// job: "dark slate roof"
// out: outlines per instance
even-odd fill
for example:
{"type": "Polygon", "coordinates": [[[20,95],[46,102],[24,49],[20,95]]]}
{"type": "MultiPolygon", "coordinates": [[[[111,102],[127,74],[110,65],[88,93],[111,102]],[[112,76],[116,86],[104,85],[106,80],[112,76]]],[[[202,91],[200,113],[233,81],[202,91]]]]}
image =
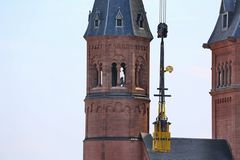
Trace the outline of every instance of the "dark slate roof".
{"type": "Polygon", "coordinates": [[[226,12],[234,12],[235,8],[235,4],[236,0],[222,0],[221,8],[220,11],[221,13],[226,12]]]}
{"type": "Polygon", "coordinates": [[[240,0],[222,0],[221,5],[219,16],[213,32],[208,42],[208,44],[209,44],[220,41],[225,40],[229,38],[239,38],[240,36],[240,0]],[[228,14],[228,27],[224,29],[223,26],[223,14],[227,14],[226,13],[228,14]]]}
{"type": "Polygon", "coordinates": [[[171,152],[167,153],[161,153],[152,151],[152,136],[149,134],[142,133],[141,135],[150,160],[233,160],[232,156],[231,151],[228,144],[225,140],[202,139],[197,139],[177,138],[172,138],[171,141],[171,152]]]}
{"type": "Polygon", "coordinates": [[[151,39],[153,38],[149,28],[148,22],[146,17],[146,13],[143,4],[142,0],[95,0],[95,2],[92,11],[89,15],[89,22],[87,30],[84,36],[84,37],[93,36],[127,36],[136,36],[143,37],[151,39]],[[119,13],[120,13],[123,19],[123,27],[116,27],[116,18],[119,13]],[[139,28],[137,21],[139,12],[143,15],[143,28],[139,28]],[[94,27],[94,21],[96,16],[98,16],[100,21],[100,24],[98,28],[94,27]]]}

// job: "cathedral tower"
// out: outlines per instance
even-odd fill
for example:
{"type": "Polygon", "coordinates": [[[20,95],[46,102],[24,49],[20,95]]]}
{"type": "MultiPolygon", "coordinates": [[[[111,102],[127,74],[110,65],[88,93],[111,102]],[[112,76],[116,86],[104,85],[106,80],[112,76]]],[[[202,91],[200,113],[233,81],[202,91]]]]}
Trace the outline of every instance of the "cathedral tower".
{"type": "Polygon", "coordinates": [[[240,26],[240,0],[222,0],[220,12],[215,28],[207,44],[204,44],[204,47],[212,50],[212,88],[211,92],[212,100],[212,133],[213,138],[222,139],[226,139],[230,144],[235,160],[240,160],[240,26]]]}
{"type": "Polygon", "coordinates": [[[144,147],[140,137],[140,132],[149,132],[149,62],[150,42],[153,38],[149,28],[142,0],[95,0],[93,8],[89,15],[89,22],[87,30],[84,36],[87,42],[87,93],[85,101],[86,124],[84,146],[84,160],[145,160],[146,158],[143,151],[144,147]]]}

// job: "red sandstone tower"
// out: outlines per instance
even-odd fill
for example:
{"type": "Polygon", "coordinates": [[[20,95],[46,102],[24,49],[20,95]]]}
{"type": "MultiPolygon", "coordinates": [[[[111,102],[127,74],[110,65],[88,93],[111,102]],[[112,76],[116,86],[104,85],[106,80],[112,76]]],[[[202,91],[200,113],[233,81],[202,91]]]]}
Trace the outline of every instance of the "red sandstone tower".
{"type": "Polygon", "coordinates": [[[211,92],[212,98],[212,124],[213,138],[222,139],[226,139],[230,144],[235,160],[240,160],[240,26],[240,0],[222,0],[221,8],[219,17],[217,23],[213,32],[207,44],[203,46],[212,49],[212,88],[211,92]]]}
{"type": "Polygon", "coordinates": [[[86,32],[84,36],[87,42],[87,94],[85,100],[86,126],[86,136],[84,142],[84,160],[145,160],[144,147],[139,134],[141,132],[149,132],[149,60],[150,42],[153,38],[149,28],[142,0],[95,0],[93,8],[89,15],[89,24],[86,32]]]}

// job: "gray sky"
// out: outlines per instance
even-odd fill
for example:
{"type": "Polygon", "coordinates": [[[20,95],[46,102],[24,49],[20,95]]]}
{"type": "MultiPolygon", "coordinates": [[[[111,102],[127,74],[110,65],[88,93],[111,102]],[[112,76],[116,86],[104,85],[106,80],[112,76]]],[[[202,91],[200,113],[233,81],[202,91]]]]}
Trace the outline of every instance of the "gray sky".
{"type": "MultiPolygon", "coordinates": [[[[27,0],[1,0],[0,5],[0,160],[50,160],[54,159],[63,160],[81,160],[82,156],[85,120],[84,107],[84,101],[86,84],[86,44],[83,35],[87,27],[88,12],[92,9],[93,0],[43,0],[39,1],[27,0]]],[[[202,43],[207,42],[216,22],[220,5],[220,0],[205,0],[197,1],[189,0],[177,1],[169,0],[167,8],[167,22],[169,26],[169,35],[166,41],[166,64],[174,65],[174,72],[168,75],[166,85],[169,89],[168,93],[173,97],[167,100],[167,115],[172,123],[171,132],[174,137],[188,137],[211,138],[211,101],[209,93],[211,81],[210,68],[211,58],[210,51],[202,48],[202,43]]],[[[151,44],[151,123],[155,119],[157,108],[157,99],[152,96],[156,91],[159,79],[156,68],[158,68],[159,41],[156,37],[156,30],[158,23],[158,0],[144,0],[145,7],[152,32],[155,38],[151,44]]]]}

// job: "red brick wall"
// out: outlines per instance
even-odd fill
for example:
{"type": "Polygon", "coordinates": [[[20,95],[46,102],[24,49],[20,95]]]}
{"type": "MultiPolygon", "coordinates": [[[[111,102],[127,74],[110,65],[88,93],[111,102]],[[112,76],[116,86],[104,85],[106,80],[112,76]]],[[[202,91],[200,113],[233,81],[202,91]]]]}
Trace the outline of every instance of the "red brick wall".
{"type": "MultiPolygon", "coordinates": [[[[212,97],[212,120],[213,134],[213,138],[226,139],[230,144],[232,151],[235,160],[240,160],[240,100],[240,40],[225,40],[227,41],[218,42],[209,46],[212,51],[212,89],[211,93],[212,97]],[[225,64],[231,64],[231,84],[225,85],[218,87],[219,79],[218,69],[221,65],[225,66],[225,64]]],[[[228,71],[225,70],[225,76],[228,71]]],[[[227,81],[225,78],[225,81],[229,82],[229,78],[227,81]]]]}
{"type": "Polygon", "coordinates": [[[90,99],[86,101],[86,113],[87,117],[86,135],[88,137],[104,137],[108,136],[112,137],[113,136],[134,137],[138,137],[140,132],[144,132],[147,133],[149,128],[148,124],[149,112],[149,102],[141,100],[129,99],[120,99],[122,100],[114,99],[108,99],[104,100],[100,99],[90,99]]]}
{"type": "Polygon", "coordinates": [[[84,160],[131,160],[147,160],[147,156],[145,154],[143,146],[143,142],[134,140],[130,141],[113,141],[107,140],[109,141],[88,141],[84,143],[84,148],[85,152],[84,156],[84,160]]]}
{"type": "Polygon", "coordinates": [[[147,157],[143,149],[143,144],[139,136],[139,132],[149,132],[149,102],[148,98],[149,92],[149,47],[150,41],[144,38],[136,37],[98,36],[100,37],[87,37],[87,96],[85,100],[86,126],[86,138],[84,142],[84,160],[147,160],[147,157]],[[126,67],[126,81],[125,86],[112,86],[112,63],[116,63],[119,67],[121,63],[125,63],[126,67]],[[96,68],[95,66],[101,66],[102,74],[102,86],[94,86],[94,76],[96,68]],[[142,68],[140,75],[135,72],[139,69],[139,64],[142,68]],[[146,98],[135,98],[135,94],[142,96],[146,98]],[[137,137],[131,140],[129,137],[137,137]],[[137,79],[141,83],[136,83],[137,79]]]}

